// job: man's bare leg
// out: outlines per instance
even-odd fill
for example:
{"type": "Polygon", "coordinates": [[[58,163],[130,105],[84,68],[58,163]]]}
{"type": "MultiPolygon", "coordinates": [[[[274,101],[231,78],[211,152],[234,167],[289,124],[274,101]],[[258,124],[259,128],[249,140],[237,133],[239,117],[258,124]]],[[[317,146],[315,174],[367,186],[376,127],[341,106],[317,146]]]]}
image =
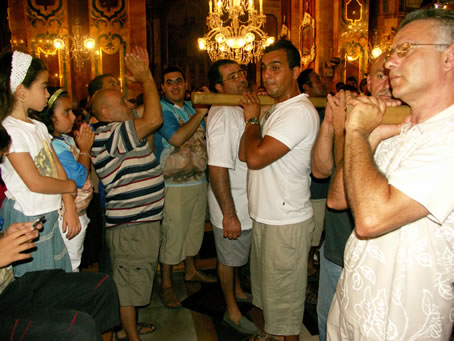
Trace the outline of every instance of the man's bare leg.
{"type": "Polygon", "coordinates": [[[239,272],[239,268],[237,267],[234,268],[234,272],[235,294],[236,298],[245,299],[247,298],[247,296],[241,286],[239,272]]]}
{"type": "Polygon", "coordinates": [[[166,288],[171,288],[172,286],[172,281],[171,277],[172,273],[172,265],[161,263],[160,269],[161,271],[161,286],[163,289],[166,288]]]}
{"type": "Polygon", "coordinates": [[[184,278],[185,280],[189,280],[196,274],[197,270],[195,264],[195,256],[187,256],[184,262],[185,264],[185,274],[184,278]]]}
{"type": "Polygon", "coordinates": [[[235,278],[234,273],[238,269],[228,266],[227,266],[218,262],[218,274],[221,286],[224,296],[227,308],[227,313],[229,317],[233,322],[237,323],[243,316],[239,309],[235,298],[234,285],[235,278]]]}
{"type": "Polygon", "coordinates": [[[172,284],[172,267],[174,266],[162,263],[160,268],[161,272],[161,290],[160,295],[165,305],[169,308],[177,308],[181,306],[181,302],[178,299],[174,291],[172,284]]]}
{"type": "Polygon", "coordinates": [[[122,338],[127,335],[129,341],[141,341],[137,333],[136,320],[136,308],[133,306],[120,306],[120,316],[122,324],[123,329],[117,333],[118,338],[122,338]]]}
{"type": "Polygon", "coordinates": [[[195,264],[195,256],[187,256],[184,262],[185,264],[185,271],[184,280],[187,281],[191,282],[192,281],[208,283],[215,283],[218,281],[217,280],[216,276],[202,272],[203,271],[198,271],[195,264]]]}

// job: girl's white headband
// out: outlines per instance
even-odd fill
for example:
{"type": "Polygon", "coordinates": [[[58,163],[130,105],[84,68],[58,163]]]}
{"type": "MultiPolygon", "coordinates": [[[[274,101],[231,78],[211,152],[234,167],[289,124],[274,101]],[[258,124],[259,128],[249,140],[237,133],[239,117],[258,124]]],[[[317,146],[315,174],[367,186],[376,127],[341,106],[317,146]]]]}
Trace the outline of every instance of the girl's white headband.
{"type": "Polygon", "coordinates": [[[13,95],[16,91],[17,87],[23,82],[27,73],[29,67],[30,67],[33,57],[27,54],[18,51],[14,51],[12,56],[12,60],[10,80],[10,88],[13,95]]]}

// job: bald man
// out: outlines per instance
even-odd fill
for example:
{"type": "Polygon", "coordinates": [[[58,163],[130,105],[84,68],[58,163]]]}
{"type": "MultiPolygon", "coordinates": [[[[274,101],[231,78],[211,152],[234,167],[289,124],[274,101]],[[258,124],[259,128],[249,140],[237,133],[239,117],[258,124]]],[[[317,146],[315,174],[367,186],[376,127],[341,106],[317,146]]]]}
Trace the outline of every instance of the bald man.
{"type": "MultiPolygon", "coordinates": [[[[325,341],[326,325],[329,310],[343,266],[344,251],[346,242],[354,227],[353,218],[350,209],[338,211],[327,208],[325,216],[325,240],[320,250],[320,263],[319,286],[317,305],[318,325],[321,341],[325,341]]],[[[329,177],[333,172],[333,168],[337,169],[343,158],[343,124],[333,124],[335,117],[339,118],[335,123],[341,123],[345,118],[345,106],[346,97],[350,97],[349,93],[342,90],[335,97],[342,100],[342,104],[336,105],[332,100],[328,102],[323,122],[312,152],[312,171],[314,176],[321,179],[329,177]]],[[[384,68],[384,54],[371,65],[367,80],[371,95],[384,99],[388,99],[392,97],[388,75],[384,68]]],[[[328,201],[334,196],[336,188],[329,186],[328,201]]],[[[335,172],[333,176],[341,176],[335,172]]]]}
{"type": "Polygon", "coordinates": [[[94,96],[92,104],[92,112],[100,122],[93,126],[96,130],[95,141],[90,155],[97,174],[105,189],[106,195],[106,241],[110,251],[113,271],[113,278],[117,286],[120,302],[120,312],[123,329],[117,333],[116,339],[140,340],[139,335],[151,333],[156,329],[152,324],[141,322],[136,324],[136,307],[149,304],[151,297],[152,287],[157,265],[160,242],[160,223],[164,201],[164,181],[161,168],[145,138],[162,124],[162,116],[158,92],[149,68],[135,55],[128,55],[125,59],[127,68],[133,75],[130,80],[139,82],[143,85],[144,101],[144,112],[142,117],[134,118],[126,99],[118,88],[100,89],[94,96]]]}

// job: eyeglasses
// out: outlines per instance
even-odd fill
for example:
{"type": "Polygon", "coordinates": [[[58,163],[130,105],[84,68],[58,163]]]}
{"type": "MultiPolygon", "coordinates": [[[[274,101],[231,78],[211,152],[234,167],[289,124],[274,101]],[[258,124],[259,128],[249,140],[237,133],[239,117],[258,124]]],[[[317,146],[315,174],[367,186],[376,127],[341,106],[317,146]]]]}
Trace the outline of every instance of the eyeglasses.
{"type": "Polygon", "coordinates": [[[181,78],[177,78],[176,80],[166,80],[166,84],[168,85],[172,85],[175,84],[179,85],[185,81],[181,78]]]}
{"type": "Polygon", "coordinates": [[[385,53],[385,57],[384,61],[387,62],[395,52],[399,58],[403,58],[407,55],[411,48],[415,47],[424,46],[450,46],[450,44],[434,43],[436,44],[424,43],[413,43],[405,42],[398,45],[394,48],[389,47],[386,51],[385,53]]]}
{"type": "Polygon", "coordinates": [[[243,77],[245,78],[247,74],[247,72],[243,70],[240,70],[236,72],[231,74],[224,80],[222,81],[236,81],[243,77]]]}

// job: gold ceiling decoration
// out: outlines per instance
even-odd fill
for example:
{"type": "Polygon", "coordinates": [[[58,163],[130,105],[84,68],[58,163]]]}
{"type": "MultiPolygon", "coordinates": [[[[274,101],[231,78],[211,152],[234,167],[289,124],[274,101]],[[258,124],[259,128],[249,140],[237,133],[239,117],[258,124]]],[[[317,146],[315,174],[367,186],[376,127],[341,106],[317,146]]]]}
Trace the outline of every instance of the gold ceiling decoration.
{"type": "Polygon", "coordinates": [[[228,59],[234,60],[241,64],[247,64],[258,61],[263,53],[264,48],[274,42],[274,37],[269,37],[263,30],[263,26],[266,20],[266,16],[263,12],[263,0],[259,0],[259,11],[257,11],[254,5],[254,0],[209,0],[209,13],[206,21],[209,31],[204,37],[198,39],[199,48],[207,51],[211,60],[228,59]]]}

